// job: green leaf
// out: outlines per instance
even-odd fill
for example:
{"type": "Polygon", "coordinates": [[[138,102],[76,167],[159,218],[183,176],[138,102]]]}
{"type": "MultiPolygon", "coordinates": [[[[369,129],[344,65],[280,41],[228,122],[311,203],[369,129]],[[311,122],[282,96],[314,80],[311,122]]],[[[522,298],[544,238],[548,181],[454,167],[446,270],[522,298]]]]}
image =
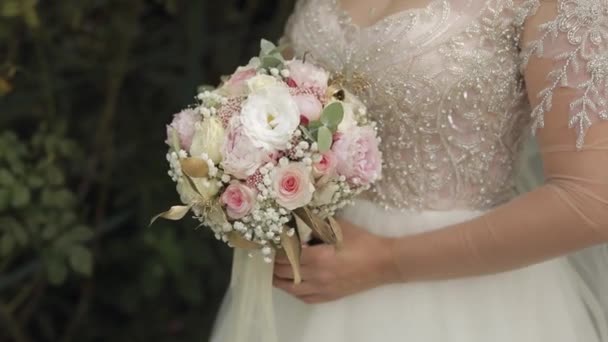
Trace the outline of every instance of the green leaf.
{"type": "Polygon", "coordinates": [[[0,188],[0,211],[2,211],[6,209],[8,207],[9,203],[10,195],[8,190],[0,188]]]}
{"type": "Polygon", "coordinates": [[[279,56],[282,58],[282,52],[288,48],[289,46],[289,44],[283,44],[276,47],[268,53],[268,55],[279,56]]]}
{"type": "Polygon", "coordinates": [[[302,125],[301,124],[300,129],[303,133],[307,139],[315,141],[315,139],[312,134],[308,129],[308,128],[302,125]]]}
{"type": "Polygon", "coordinates": [[[64,176],[60,169],[55,166],[51,165],[50,164],[46,170],[46,171],[48,183],[50,185],[62,185],[64,182],[64,176]]]}
{"type": "Polygon", "coordinates": [[[309,123],[308,127],[307,127],[314,140],[316,141],[317,137],[318,129],[321,127],[323,127],[323,124],[319,121],[313,121],[309,123]]]}
{"type": "Polygon", "coordinates": [[[36,189],[42,187],[44,184],[44,180],[40,177],[36,175],[30,175],[27,181],[29,186],[34,189],[36,189]]]}
{"type": "Polygon", "coordinates": [[[52,222],[49,222],[42,230],[41,235],[42,239],[46,241],[50,240],[56,236],[59,231],[59,230],[56,224],[52,222]]]}
{"type": "Polygon", "coordinates": [[[30,201],[31,195],[30,197],[30,192],[28,188],[22,185],[17,185],[13,187],[12,200],[12,206],[16,208],[21,208],[27,205],[30,201]]]}
{"type": "Polygon", "coordinates": [[[89,227],[83,226],[79,226],[75,228],[69,233],[69,235],[71,240],[77,242],[84,242],[88,241],[92,239],[94,235],[94,233],[89,227]]]}
{"type": "Polygon", "coordinates": [[[275,68],[279,67],[284,62],[280,59],[272,56],[264,56],[266,57],[262,57],[262,60],[261,67],[266,69],[275,68]]]}
{"type": "Polygon", "coordinates": [[[80,245],[76,245],[71,248],[69,256],[69,261],[71,266],[73,270],[83,275],[88,276],[92,275],[93,263],[93,259],[92,254],[90,250],[80,245]]]}
{"type": "Polygon", "coordinates": [[[322,123],[333,131],[335,131],[338,125],[342,122],[344,115],[344,110],[343,105],[339,102],[333,102],[324,108],[320,119],[322,123]]]}
{"type": "Polygon", "coordinates": [[[0,169],[0,185],[8,186],[15,182],[15,180],[12,174],[7,169],[3,168],[4,169],[0,169]]]}
{"type": "Polygon", "coordinates": [[[68,270],[66,264],[62,260],[55,257],[48,260],[46,266],[47,277],[50,283],[54,285],[59,285],[63,283],[66,279],[68,270]]]}
{"type": "Polygon", "coordinates": [[[17,243],[22,246],[26,246],[29,240],[29,237],[25,229],[25,227],[20,224],[16,219],[13,219],[6,222],[7,226],[11,228],[10,229],[17,243]]]}
{"type": "Polygon", "coordinates": [[[15,245],[15,241],[11,234],[7,234],[5,233],[0,241],[0,253],[2,256],[6,256],[11,254],[14,249],[15,245]]]}
{"type": "Polygon", "coordinates": [[[260,57],[262,57],[267,55],[271,53],[276,47],[277,46],[273,43],[265,39],[262,39],[260,43],[260,57]]]}
{"type": "Polygon", "coordinates": [[[318,129],[318,134],[317,140],[319,151],[319,152],[323,153],[329,151],[331,147],[333,138],[332,137],[332,133],[329,128],[323,126],[318,129]]]}

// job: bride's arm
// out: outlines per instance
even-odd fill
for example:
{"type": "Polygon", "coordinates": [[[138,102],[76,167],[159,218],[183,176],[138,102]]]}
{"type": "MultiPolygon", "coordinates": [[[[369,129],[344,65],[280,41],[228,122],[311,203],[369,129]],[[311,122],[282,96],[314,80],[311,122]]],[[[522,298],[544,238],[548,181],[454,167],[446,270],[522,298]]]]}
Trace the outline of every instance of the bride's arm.
{"type": "Polygon", "coordinates": [[[590,9],[591,0],[573,0],[575,1],[543,2],[536,13],[528,19],[524,27],[524,57],[530,57],[524,72],[530,101],[535,110],[533,114],[536,124],[545,124],[537,133],[544,165],[546,182],[543,186],[512,201],[474,220],[436,231],[392,241],[396,279],[407,281],[460,277],[500,272],[532,264],[600,243],[608,241],[608,122],[601,122],[600,117],[608,114],[608,12],[606,2],[598,1],[595,16],[586,18],[596,22],[577,21],[585,4],[590,9]],[[591,126],[587,131],[586,121],[587,117],[591,126]]]}

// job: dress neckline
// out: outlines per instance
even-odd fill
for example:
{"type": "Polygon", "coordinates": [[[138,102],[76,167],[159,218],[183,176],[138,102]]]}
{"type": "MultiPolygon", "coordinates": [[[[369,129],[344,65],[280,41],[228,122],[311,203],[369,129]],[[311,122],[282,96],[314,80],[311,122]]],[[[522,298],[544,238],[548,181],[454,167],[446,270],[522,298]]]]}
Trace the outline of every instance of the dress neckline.
{"type": "Polygon", "coordinates": [[[340,22],[345,24],[359,31],[363,31],[372,30],[380,27],[383,25],[392,21],[401,19],[408,16],[415,16],[421,13],[427,12],[437,3],[438,3],[444,0],[430,0],[424,7],[417,7],[401,10],[383,17],[368,25],[363,26],[355,22],[350,13],[341,6],[340,0],[330,0],[332,8],[340,20],[340,22]]]}

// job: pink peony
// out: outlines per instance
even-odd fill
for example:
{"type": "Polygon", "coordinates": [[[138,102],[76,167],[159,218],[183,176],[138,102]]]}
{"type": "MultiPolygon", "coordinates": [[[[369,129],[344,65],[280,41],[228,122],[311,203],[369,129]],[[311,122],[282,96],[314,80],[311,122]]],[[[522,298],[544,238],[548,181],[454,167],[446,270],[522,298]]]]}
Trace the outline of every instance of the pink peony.
{"type": "Polygon", "coordinates": [[[333,152],[329,151],[321,155],[321,160],[318,162],[313,164],[313,176],[318,177],[331,176],[336,169],[336,164],[337,160],[333,152]]]}
{"type": "Polygon", "coordinates": [[[300,94],[292,97],[298,108],[300,115],[306,118],[309,121],[307,122],[319,120],[323,108],[321,102],[314,95],[310,94],[300,94]]]}
{"type": "Polygon", "coordinates": [[[341,134],[334,143],[332,148],[337,160],[337,171],[340,175],[344,175],[350,183],[357,185],[369,185],[381,177],[382,159],[378,146],[378,141],[374,129],[368,126],[363,127],[353,127],[350,131],[345,134],[341,134]]]}
{"type": "Polygon", "coordinates": [[[255,203],[256,192],[253,189],[237,181],[233,181],[225,190],[220,199],[222,203],[226,206],[226,212],[228,217],[235,220],[240,219],[250,213],[255,203]]]}
{"type": "Polygon", "coordinates": [[[195,131],[195,124],[198,120],[198,115],[194,109],[185,109],[178,113],[173,116],[173,120],[170,125],[167,126],[167,142],[171,144],[172,136],[172,130],[176,131],[180,147],[187,151],[190,149],[195,131]]]}
{"type": "Polygon", "coordinates": [[[253,77],[257,75],[256,69],[252,67],[239,67],[231,76],[225,83],[225,88],[231,93],[237,95],[241,95],[246,93],[247,87],[246,81],[253,77]]]}
{"type": "Polygon", "coordinates": [[[329,75],[326,71],[312,64],[303,62],[299,60],[291,60],[286,64],[290,72],[290,79],[294,81],[298,87],[305,88],[317,88],[321,93],[325,93],[328,85],[329,75]]]}
{"type": "Polygon", "coordinates": [[[240,179],[245,179],[255,173],[258,168],[268,161],[269,152],[265,151],[260,148],[256,148],[250,138],[243,132],[243,128],[238,117],[234,117],[228,128],[226,137],[221,150],[222,158],[222,167],[226,173],[240,179]]]}
{"type": "Polygon", "coordinates": [[[312,183],[309,169],[302,163],[291,163],[284,166],[279,166],[274,169],[273,178],[273,187],[276,194],[276,199],[277,203],[289,210],[294,210],[308,204],[311,200],[315,189],[312,183]]]}

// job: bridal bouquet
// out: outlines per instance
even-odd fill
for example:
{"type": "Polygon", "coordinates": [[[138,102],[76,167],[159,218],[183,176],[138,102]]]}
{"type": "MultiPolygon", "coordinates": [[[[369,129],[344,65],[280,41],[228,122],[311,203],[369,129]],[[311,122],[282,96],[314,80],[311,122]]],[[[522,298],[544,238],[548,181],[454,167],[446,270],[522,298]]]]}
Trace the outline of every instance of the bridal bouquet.
{"type": "Polygon", "coordinates": [[[341,237],[340,228],[333,217],[337,210],[350,203],[355,196],[375,182],[381,176],[381,157],[374,123],[367,118],[365,106],[355,97],[337,84],[331,84],[329,72],[297,58],[286,62],[281,56],[279,48],[263,39],[259,57],[252,58],[248,65],[240,67],[216,89],[198,93],[197,103],[175,115],[167,130],[169,175],[177,184],[177,190],[184,205],[175,206],[156,217],[179,220],[189,212],[204,226],[210,228],[217,238],[236,248],[259,249],[266,261],[271,263],[273,252],[285,252],[294,269],[295,282],[300,282],[299,271],[300,238],[305,231],[313,232],[326,243],[339,245],[341,237]]]}

